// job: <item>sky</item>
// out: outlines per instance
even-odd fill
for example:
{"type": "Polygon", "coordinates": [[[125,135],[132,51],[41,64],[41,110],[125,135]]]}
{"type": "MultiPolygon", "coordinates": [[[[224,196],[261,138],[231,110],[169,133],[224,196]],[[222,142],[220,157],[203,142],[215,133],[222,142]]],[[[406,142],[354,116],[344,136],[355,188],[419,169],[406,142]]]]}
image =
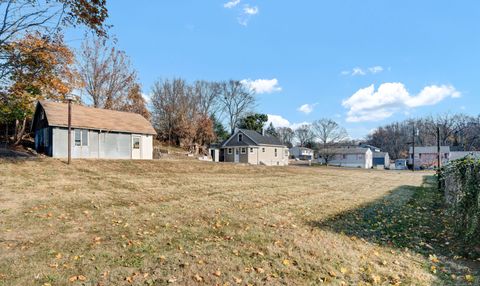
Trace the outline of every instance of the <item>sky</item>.
{"type": "MultiPolygon", "coordinates": [[[[156,80],[180,76],[191,82],[198,80],[216,81],[233,79],[242,81],[256,92],[257,104],[254,111],[267,114],[274,125],[295,127],[323,118],[332,118],[345,127],[353,140],[363,138],[378,126],[401,120],[440,113],[465,113],[478,116],[480,107],[480,1],[416,0],[387,1],[381,0],[304,1],[252,0],[175,0],[154,1],[150,0],[120,1],[108,0],[110,33],[117,38],[117,46],[126,52],[138,73],[144,94],[148,96],[156,80]]],[[[75,48],[80,46],[81,33],[77,30],[67,34],[66,40],[75,48]]]]}

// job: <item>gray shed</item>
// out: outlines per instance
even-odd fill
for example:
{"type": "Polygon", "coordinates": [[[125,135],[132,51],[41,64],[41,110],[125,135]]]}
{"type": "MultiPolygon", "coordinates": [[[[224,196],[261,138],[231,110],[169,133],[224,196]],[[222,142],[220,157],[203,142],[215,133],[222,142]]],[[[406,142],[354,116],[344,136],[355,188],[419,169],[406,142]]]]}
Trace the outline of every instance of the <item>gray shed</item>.
{"type": "MultiPolygon", "coordinates": [[[[72,158],[126,159],[153,159],[153,136],[157,135],[151,124],[139,114],[94,108],[72,104],[72,125],[71,142],[72,158]]],[[[68,150],[68,105],[64,103],[40,101],[37,104],[32,125],[32,129],[35,134],[35,149],[39,152],[55,158],[67,158],[68,150]]]]}

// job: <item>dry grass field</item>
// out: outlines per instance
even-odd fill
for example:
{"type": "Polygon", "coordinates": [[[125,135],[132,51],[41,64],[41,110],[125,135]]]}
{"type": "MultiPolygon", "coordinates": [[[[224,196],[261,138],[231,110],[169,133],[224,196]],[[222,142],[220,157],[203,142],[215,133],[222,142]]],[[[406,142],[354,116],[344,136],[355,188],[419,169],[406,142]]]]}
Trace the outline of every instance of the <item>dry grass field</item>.
{"type": "Polygon", "coordinates": [[[448,222],[441,210],[441,196],[428,185],[430,173],[340,169],[317,167],[271,167],[216,164],[191,160],[129,161],[96,161],[78,160],[68,167],[64,162],[52,159],[0,161],[0,285],[317,285],[322,283],[334,285],[478,285],[479,261],[463,258],[461,251],[449,234],[448,222]]]}

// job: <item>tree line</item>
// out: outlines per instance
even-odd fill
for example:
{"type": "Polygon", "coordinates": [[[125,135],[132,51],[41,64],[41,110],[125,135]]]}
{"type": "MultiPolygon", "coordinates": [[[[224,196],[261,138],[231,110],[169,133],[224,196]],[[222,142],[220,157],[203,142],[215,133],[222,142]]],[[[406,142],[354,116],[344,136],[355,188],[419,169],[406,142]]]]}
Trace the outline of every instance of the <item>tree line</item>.
{"type": "Polygon", "coordinates": [[[381,148],[388,153],[393,158],[407,158],[408,154],[408,150],[414,140],[417,146],[437,146],[437,126],[440,130],[440,144],[446,146],[450,146],[459,150],[470,151],[480,150],[480,116],[472,116],[464,114],[441,114],[443,115],[431,116],[415,119],[410,119],[385,125],[378,128],[368,135],[366,139],[367,143],[381,148]]]}

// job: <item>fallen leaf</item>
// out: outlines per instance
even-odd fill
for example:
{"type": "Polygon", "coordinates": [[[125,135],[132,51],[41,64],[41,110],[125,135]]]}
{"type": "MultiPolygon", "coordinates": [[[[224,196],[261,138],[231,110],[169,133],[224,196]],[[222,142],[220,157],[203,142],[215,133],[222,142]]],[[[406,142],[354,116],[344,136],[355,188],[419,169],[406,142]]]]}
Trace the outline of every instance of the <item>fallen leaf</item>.
{"type": "Polygon", "coordinates": [[[474,278],[472,275],[465,275],[465,280],[470,283],[473,283],[475,279],[474,278]]]}
{"type": "Polygon", "coordinates": [[[194,274],[194,279],[198,282],[202,282],[203,280],[203,279],[200,275],[196,274],[195,276],[194,274]]]}

